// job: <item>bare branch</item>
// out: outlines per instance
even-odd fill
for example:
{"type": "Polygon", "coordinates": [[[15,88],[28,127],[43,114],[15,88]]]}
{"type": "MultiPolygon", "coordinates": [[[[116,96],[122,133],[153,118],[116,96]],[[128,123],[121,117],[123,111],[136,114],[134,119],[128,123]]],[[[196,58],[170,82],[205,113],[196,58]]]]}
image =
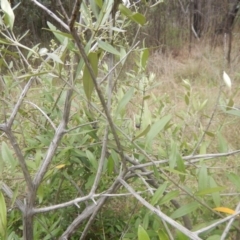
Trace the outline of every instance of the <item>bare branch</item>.
{"type": "Polygon", "coordinates": [[[74,26],[74,24],[76,20],[79,13],[80,7],[82,0],[76,0],[74,6],[74,8],[73,8],[71,16],[69,21],[69,25],[70,31],[72,31],[74,26]]]}
{"type": "Polygon", "coordinates": [[[66,24],[58,17],[51,11],[46,7],[40,3],[36,0],[31,0],[32,2],[43,10],[47,13],[61,25],[66,30],[69,32],[70,31],[68,25],[66,24]]]}
{"type": "Polygon", "coordinates": [[[90,192],[91,195],[94,194],[98,186],[101,176],[104,163],[106,155],[107,148],[108,134],[109,130],[108,132],[108,126],[106,126],[105,132],[103,140],[101,155],[100,162],[99,160],[98,166],[98,170],[97,170],[94,182],[90,192]]]}
{"type": "MultiPolygon", "coordinates": [[[[233,224],[235,219],[233,217],[228,223],[221,236],[221,239],[219,240],[223,240],[226,239],[227,235],[230,230],[231,226],[232,228],[232,224],[233,224]]],[[[235,212],[239,212],[240,208],[240,203],[239,203],[235,210],[235,212]]]]}
{"type": "Polygon", "coordinates": [[[55,131],[56,131],[56,126],[55,125],[46,113],[39,107],[35,104],[29,101],[23,101],[33,106],[40,111],[49,122],[52,126],[55,131]]]}
{"type": "Polygon", "coordinates": [[[7,123],[8,128],[10,129],[16,116],[21,105],[31,85],[34,79],[35,78],[31,77],[27,84],[25,86],[15,106],[9,119],[7,123]]]}
{"type": "Polygon", "coordinates": [[[69,18],[62,4],[61,0],[57,0],[59,6],[60,6],[62,13],[67,20],[68,22],[69,20],[69,18]]]}
{"type": "Polygon", "coordinates": [[[218,220],[220,221],[215,222],[212,224],[204,228],[198,230],[193,233],[198,234],[199,234],[207,231],[213,228],[214,228],[219,225],[233,218],[236,218],[240,213],[240,211],[237,212],[225,218],[218,220]]]}
{"type": "Polygon", "coordinates": [[[14,150],[19,162],[21,168],[29,191],[32,192],[34,189],[32,182],[32,180],[26,164],[25,161],[24,157],[20,148],[17,142],[15,137],[10,129],[7,128],[5,132],[8,137],[11,144],[14,150]]]}
{"type": "Polygon", "coordinates": [[[119,182],[130,192],[131,192],[134,197],[139,200],[141,204],[142,204],[155,214],[161,219],[165,221],[189,237],[193,240],[201,240],[201,238],[199,238],[197,234],[190,231],[186,228],[181,225],[177,222],[172,219],[156,208],[154,207],[150,204],[147,201],[134,191],[134,189],[123,180],[124,179],[119,178],[119,182]]]}
{"type": "Polygon", "coordinates": [[[47,171],[49,164],[50,166],[51,161],[55,154],[58,147],[60,141],[62,137],[66,131],[66,127],[68,122],[70,111],[71,103],[71,99],[73,91],[74,90],[70,89],[67,92],[67,97],[66,95],[64,110],[62,120],[57,129],[55,133],[55,135],[49,147],[44,160],[43,161],[37,173],[36,174],[34,179],[33,182],[36,188],[37,189],[41,182],[44,176],[47,171]]]}

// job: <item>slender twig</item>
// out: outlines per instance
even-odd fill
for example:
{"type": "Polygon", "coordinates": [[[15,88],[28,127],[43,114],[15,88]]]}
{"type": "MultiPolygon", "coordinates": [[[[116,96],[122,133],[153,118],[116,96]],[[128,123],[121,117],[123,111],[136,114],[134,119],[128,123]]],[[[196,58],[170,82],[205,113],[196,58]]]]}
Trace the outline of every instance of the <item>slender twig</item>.
{"type": "Polygon", "coordinates": [[[27,84],[25,86],[15,106],[7,123],[8,128],[12,128],[11,127],[16,116],[23,101],[28,91],[31,86],[34,79],[35,78],[31,77],[27,84]]]}
{"type": "Polygon", "coordinates": [[[74,5],[70,19],[68,24],[71,32],[72,31],[73,31],[75,21],[76,21],[80,8],[80,7],[82,0],[76,0],[74,5]]]}
{"type": "Polygon", "coordinates": [[[238,216],[240,213],[240,211],[237,212],[231,215],[216,222],[215,222],[212,224],[204,228],[198,230],[193,233],[199,234],[207,231],[218,226],[219,225],[230,220],[230,219],[238,217],[238,216]]]}
{"type": "Polygon", "coordinates": [[[40,3],[36,0],[31,0],[33,3],[43,10],[48,14],[62,26],[65,30],[70,31],[69,28],[70,27],[66,24],[57,16],[51,11],[46,7],[40,3]]]}
{"type": "MultiPolygon", "coordinates": [[[[221,236],[221,239],[219,240],[224,240],[227,236],[228,232],[229,232],[231,227],[234,222],[235,218],[231,218],[233,219],[230,219],[221,236]]],[[[239,203],[235,210],[235,212],[239,212],[240,208],[240,203],[239,203]]]]}
{"type": "MultiPolygon", "coordinates": [[[[181,158],[184,160],[185,160],[185,165],[189,165],[189,163],[195,163],[201,161],[202,159],[206,160],[210,160],[216,158],[231,156],[236,154],[240,153],[240,150],[237,150],[233,151],[226,153],[207,154],[206,154],[190,156],[185,156],[181,158]]],[[[154,165],[158,165],[166,163],[167,163],[170,161],[167,159],[163,160],[157,160],[152,162],[148,162],[143,164],[138,164],[140,165],[130,167],[129,170],[131,170],[138,169],[142,167],[146,167],[154,165]]]]}
{"type": "Polygon", "coordinates": [[[66,11],[65,12],[65,8],[64,8],[62,3],[61,0],[57,0],[58,4],[59,5],[62,12],[62,14],[63,14],[67,21],[69,21],[69,18],[66,11]]]}
{"type": "Polygon", "coordinates": [[[40,111],[52,126],[55,131],[56,131],[56,126],[55,125],[49,117],[40,107],[33,103],[29,101],[23,101],[31,105],[40,111]]]}
{"type": "Polygon", "coordinates": [[[37,189],[41,182],[44,176],[47,171],[49,164],[50,166],[51,161],[55,154],[58,147],[60,141],[63,136],[66,132],[66,129],[65,131],[68,122],[70,111],[71,103],[71,99],[73,91],[74,90],[70,89],[67,92],[67,97],[66,95],[65,103],[62,120],[57,129],[55,133],[55,134],[46,154],[45,158],[42,163],[38,171],[37,172],[33,181],[36,188],[37,189]]]}
{"type": "Polygon", "coordinates": [[[14,150],[18,160],[24,176],[25,181],[29,191],[31,191],[30,192],[34,190],[31,177],[26,164],[23,154],[12,131],[8,128],[5,128],[4,132],[5,132],[8,137],[9,140],[14,150]]]}
{"type": "Polygon", "coordinates": [[[206,133],[210,127],[210,126],[217,111],[217,109],[218,105],[222,90],[222,85],[221,87],[220,85],[218,94],[215,105],[210,118],[208,124],[197,144],[192,153],[192,155],[194,155],[203,141],[206,134],[206,133]]]}
{"type": "Polygon", "coordinates": [[[154,207],[138,194],[135,191],[130,185],[126,183],[123,179],[119,178],[119,181],[137,200],[146,207],[153,213],[157,215],[160,219],[162,219],[168,223],[172,226],[180,231],[193,240],[201,240],[201,238],[199,238],[197,234],[192,232],[175,221],[166,215],[161,211],[154,207]]]}

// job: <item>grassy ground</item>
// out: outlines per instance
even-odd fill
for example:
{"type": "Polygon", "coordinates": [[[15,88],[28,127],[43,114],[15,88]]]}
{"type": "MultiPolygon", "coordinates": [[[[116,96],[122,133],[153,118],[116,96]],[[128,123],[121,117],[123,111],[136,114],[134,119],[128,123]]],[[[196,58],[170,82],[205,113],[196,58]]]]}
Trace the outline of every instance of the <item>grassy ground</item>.
{"type": "MultiPolygon", "coordinates": [[[[200,123],[203,130],[207,127],[211,115],[217,103],[217,108],[217,109],[208,131],[215,133],[222,128],[221,132],[227,143],[226,149],[231,150],[236,150],[240,148],[240,137],[239,139],[240,130],[238,126],[239,118],[234,116],[225,114],[221,109],[222,100],[226,100],[231,97],[234,102],[234,106],[240,105],[240,94],[238,84],[240,76],[238,67],[240,62],[239,53],[239,39],[234,39],[231,57],[232,61],[229,67],[224,58],[225,53],[222,46],[212,47],[205,41],[199,42],[193,45],[190,53],[187,45],[176,53],[169,53],[164,55],[156,51],[151,57],[149,67],[149,71],[156,73],[156,80],[162,83],[153,91],[155,95],[168,94],[173,102],[172,111],[176,113],[180,111],[187,111],[183,96],[184,89],[182,86],[182,80],[188,79],[192,87],[192,92],[198,95],[198,98],[203,101],[206,99],[208,100],[205,111],[201,115],[197,114],[189,119],[189,125],[187,131],[190,136],[200,126],[192,123],[200,123]],[[223,70],[227,72],[232,81],[232,89],[230,90],[223,86],[220,98],[221,102],[217,102],[220,86],[224,84],[222,76],[223,70]]],[[[225,192],[234,193],[236,190],[226,177],[226,172],[233,172],[239,175],[239,156],[232,156],[222,160],[218,159],[214,160],[209,163],[209,171],[213,172],[219,185],[227,187],[225,192]]],[[[205,140],[209,141],[209,145],[207,149],[207,153],[215,153],[219,152],[218,140],[218,136],[212,137],[206,136],[205,140]]],[[[227,204],[238,201],[234,196],[226,197],[224,202],[227,204]]]]}

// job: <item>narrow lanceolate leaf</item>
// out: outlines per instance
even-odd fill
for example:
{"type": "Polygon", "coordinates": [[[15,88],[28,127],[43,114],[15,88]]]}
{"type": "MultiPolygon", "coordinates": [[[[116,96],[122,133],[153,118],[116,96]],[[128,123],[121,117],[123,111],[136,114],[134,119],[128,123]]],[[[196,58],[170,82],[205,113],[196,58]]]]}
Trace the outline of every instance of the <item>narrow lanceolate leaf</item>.
{"type": "Polygon", "coordinates": [[[121,13],[122,14],[124,15],[129,19],[141,25],[144,25],[146,21],[146,19],[143,15],[139,13],[133,12],[128,8],[122,4],[119,4],[119,7],[118,7],[121,13]]]}
{"type": "Polygon", "coordinates": [[[50,59],[54,60],[53,61],[58,63],[63,64],[62,60],[60,58],[57,54],[53,53],[46,53],[50,59]]]}
{"type": "Polygon", "coordinates": [[[169,192],[161,199],[160,200],[158,203],[160,205],[166,204],[167,203],[171,200],[179,196],[179,191],[177,190],[169,192]]]}
{"type": "Polygon", "coordinates": [[[137,23],[142,26],[146,23],[146,19],[145,16],[139,13],[134,13],[131,17],[131,19],[137,23]]]}
{"type": "Polygon", "coordinates": [[[155,192],[152,198],[151,203],[153,205],[157,204],[160,198],[162,197],[165,190],[167,186],[167,182],[166,182],[161,185],[160,186],[155,192]]]}
{"type": "Polygon", "coordinates": [[[190,213],[196,210],[199,206],[200,205],[196,202],[191,202],[193,203],[190,203],[181,207],[175,211],[173,213],[170,217],[174,219],[181,217],[190,213]]]}
{"type": "Polygon", "coordinates": [[[195,195],[200,196],[202,196],[213,193],[218,192],[224,189],[224,187],[213,187],[211,188],[207,188],[202,190],[195,193],[195,195]]]}
{"type": "MultiPolygon", "coordinates": [[[[84,91],[89,101],[91,98],[92,93],[94,89],[94,86],[92,78],[88,69],[86,65],[84,66],[83,75],[83,83],[84,91]]],[[[97,53],[93,52],[90,52],[88,56],[89,61],[92,67],[95,77],[97,77],[98,71],[98,57],[97,53]]]]}
{"type": "Polygon", "coordinates": [[[140,225],[139,224],[138,231],[138,240],[150,240],[150,239],[147,233],[144,228],[140,225]]]}
{"type": "Polygon", "coordinates": [[[3,195],[1,191],[0,192],[0,237],[1,235],[4,240],[5,238],[7,227],[7,210],[5,200],[3,195]]]}
{"type": "MultiPolygon", "coordinates": [[[[213,201],[216,207],[220,206],[221,199],[220,194],[220,193],[218,190],[217,192],[213,192],[211,193],[213,201]]],[[[213,177],[211,176],[209,176],[209,183],[211,188],[218,187],[218,186],[213,177]]]]}
{"type": "Polygon", "coordinates": [[[15,17],[9,1],[7,0],[1,0],[1,8],[5,14],[5,19],[6,25],[8,25],[12,31],[13,28],[14,22],[15,17]]]}
{"type": "Polygon", "coordinates": [[[201,167],[199,174],[198,181],[198,187],[199,191],[203,190],[207,188],[208,188],[208,180],[209,180],[206,166],[203,164],[201,167]]]}
{"type": "Polygon", "coordinates": [[[117,108],[116,115],[118,115],[121,111],[122,110],[123,110],[131,99],[134,93],[134,88],[130,88],[123,97],[120,101],[117,108]]]}
{"type": "Polygon", "coordinates": [[[175,141],[171,140],[171,149],[169,159],[169,167],[170,169],[174,169],[176,164],[178,152],[177,145],[175,141]]]}
{"type": "Polygon", "coordinates": [[[149,56],[149,49],[145,48],[141,53],[141,66],[144,70],[146,67],[149,56]]]}
{"type": "Polygon", "coordinates": [[[150,144],[151,142],[154,138],[155,137],[159,134],[162,129],[163,131],[163,129],[170,120],[171,119],[171,115],[167,115],[165,116],[161,119],[154,123],[151,128],[147,135],[146,144],[150,144]]]}
{"type": "Polygon", "coordinates": [[[134,136],[133,141],[143,136],[144,136],[149,132],[150,128],[150,123],[146,128],[135,137],[134,136]]]}
{"type": "Polygon", "coordinates": [[[169,240],[169,238],[166,232],[161,229],[160,230],[159,229],[157,233],[158,233],[159,240],[169,240]]]}
{"type": "Polygon", "coordinates": [[[115,49],[112,45],[107,42],[106,42],[99,40],[98,41],[98,46],[102,49],[106,51],[115,55],[119,55],[120,57],[121,53],[115,49]]]}
{"type": "Polygon", "coordinates": [[[219,212],[221,212],[230,214],[234,214],[237,213],[233,210],[229,208],[223,207],[219,207],[212,209],[219,212]]]}
{"type": "Polygon", "coordinates": [[[13,156],[13,154],[11,150],[10,150],[5,142],[2,142],[2,149],[1,147],[2,158],[4,162],[10,164],[10,165],[13,169],[15,167],[17,162],[16,161],[13,156]]]}
{"type": "Polygon", "coordinates": [[[47,22],[48,27],[50,28],[45,30],[49,30],[50,29],[50,30],[61,44],[63,44],[66,37],[68,40],[68,44],[67,46],[69,50],[74,50],[75,48],[74,44],[71,40],[72,38],[71,34],[60,32],[62,31],[57,30],[57,29],[54,25],[49,22],[47,22]]]}
{"type": "Polygon", "coordinates": [[[236,175],[237,174],[230,172],[232,173],[227,174],[228,179],[233,183],[238,191],[240,191],[240,176],[236,175]]]}

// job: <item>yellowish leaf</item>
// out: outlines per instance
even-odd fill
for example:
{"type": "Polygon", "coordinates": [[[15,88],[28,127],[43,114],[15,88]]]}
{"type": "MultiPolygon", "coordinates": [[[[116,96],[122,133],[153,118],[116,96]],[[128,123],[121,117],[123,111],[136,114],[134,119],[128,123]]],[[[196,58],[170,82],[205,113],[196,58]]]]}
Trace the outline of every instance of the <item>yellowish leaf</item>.
{"type": "Polygon", "coordinates": [[[59,169],[64,168],[66,164],[61,164],[55,167],[55,168],[59,169]]]}
{"type": "Polygon", "coordinates": [[[234,214],[237,213],[233,210],[229,208],[223,207],[219,207],[212,209],[219,212],[221,212],[230,214],[234,214]]]}

